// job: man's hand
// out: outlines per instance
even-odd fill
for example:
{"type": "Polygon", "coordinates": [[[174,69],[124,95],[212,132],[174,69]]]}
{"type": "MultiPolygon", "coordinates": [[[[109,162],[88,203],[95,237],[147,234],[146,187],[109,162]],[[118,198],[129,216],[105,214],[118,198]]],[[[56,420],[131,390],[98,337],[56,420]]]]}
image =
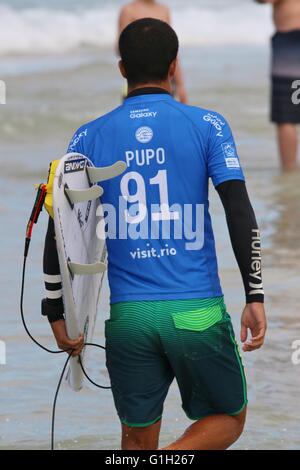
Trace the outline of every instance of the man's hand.
{"type": "Polygon", "coordinates": [[[241,340],[244,344],[242,349],[246,352],[253,351],[262,347],[264,342],[267,326],[265,311],[263,303],[251,303],[247,304],[243,312],[241,320],[241,340]],[[248,329],[251,331],[252,338],[248,339],[248,329]]]}
{"type": "Polygon", "coordinates": [[[84,346],[84,336],[80,335],[78,339],[74,340],[70,340],[67,334],[66,328],[64,320],[59,320],[51,324],[52,330],[59,348],[60,349],[69,353],[74,357],[79,356],[84,346]]]}

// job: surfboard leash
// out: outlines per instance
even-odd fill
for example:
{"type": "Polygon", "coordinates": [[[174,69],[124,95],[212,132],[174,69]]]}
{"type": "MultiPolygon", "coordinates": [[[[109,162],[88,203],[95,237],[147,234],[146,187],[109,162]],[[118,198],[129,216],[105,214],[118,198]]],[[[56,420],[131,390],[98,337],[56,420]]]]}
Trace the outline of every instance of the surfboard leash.
{"type": "MultiPolygon", "coordinates": [[[[47,186],[44,184],[40,184],[37,189],[37,193],[34,205],[26,228],[26,232],[23,263],[21,284],[20,305],[20,310],[22,323],[25,330],[30,339],[40,348],[45,351],[52,354],[60,354],[67,353],[69,354],[62,371],[60,375],[54,398],[52,410],[51,429],[51,450],[54,450],[55,444],[55,421],[57,401],[63,378],[69,362],[72,356],[73,349],[64,351],[65,350],[51,350],[40,343],[30,332],[25,319],[24,310],[24,295],[25,289],[26,267],[27,261],[34,225],[38,222],[39,216],[42,211],[47,191],[47,186]]],[[[103,386],[98,384],[91,379],[85,370],[83,365],[81,356],[79,356],[79,361],[83,374],[90,383],[96,387],[102,389],[110,389],[110,386],[103,386]]],[[[84,346],[95,347],[105,350],[105,347],[94,343],[84,343],[84,346]]]]}

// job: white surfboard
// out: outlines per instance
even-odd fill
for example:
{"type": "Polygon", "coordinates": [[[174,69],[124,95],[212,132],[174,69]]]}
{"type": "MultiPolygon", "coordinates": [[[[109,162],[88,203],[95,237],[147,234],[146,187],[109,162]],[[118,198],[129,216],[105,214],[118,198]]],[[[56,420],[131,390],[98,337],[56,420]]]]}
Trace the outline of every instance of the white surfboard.
{"type": "MultiPolygon", "coordinates": [[[[83,155],[76,153],[71,153],[64,156],[59,162],[54,179],[53,190],[53,201],[55,232],[59,262],[62,277],[63,297],[68,336],[72,339],[78,338],[79,334],[83,332],[86,344],[92,342],[96,319],[99,299],[107,261],[105,240],[97,237],[97,226],[101,219],[101,208],[100,197],[103,193],[103,189],[96,183],[118,176],[126,170],[126,164],[120,161],[110,167],[102,168],[95,168],[90,160],[83,155]]],[[[67,377],[69,385],[75,390],[80,390],[83,385],[83,373],[78,358],[71,358],[67,377]]],[[[84,366],[85,350],[81,354],[82,361],[84,366]]]]}

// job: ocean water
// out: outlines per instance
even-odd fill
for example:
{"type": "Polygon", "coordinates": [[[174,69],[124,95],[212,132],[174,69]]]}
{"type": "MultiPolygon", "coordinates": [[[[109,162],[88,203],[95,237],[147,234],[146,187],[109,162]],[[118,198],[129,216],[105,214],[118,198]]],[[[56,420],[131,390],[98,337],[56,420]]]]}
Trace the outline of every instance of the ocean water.
{"type": "MultiPolygon", "coordinates": [[[[39,54],[46,53],[59,54],[82,47],[105,47],[113,45],[116,38],[116,26],[119,7],[126,2],[118,1],[89,0],[81,1],[63,0],[62,2],[54,0],[48,1],[22,1],[1,1],[0,6],[1,27],[0,32],[0,54],[4,56],[8,54],[39,54]]],[[[258,15],[256,6],[253,1],[239,0],[199,1],[195,0],[179,1],[170,0],[167,2],[172,9],[174,26],[178,32],[182,45],[187,45],[258,44],[264,44],[271,30],[270,13],[269,9],[263,7],[258,15]]]]}
{"type": "MultiPolygon", "coordinates": [[[[0,79],[7,83],[7,105],[0,105],[0,260],[0,340],[7,342],[7,365],[0,365],[0,449],[49,449],[51,405],[64,358],[48,355],[31,343],[23,330],[19,315],[19,299],[25,226],[34,200],[34,185],[46,179],[49,161],[62,155],[73,133],[81,124],[110,110],[119,104],[122,86],[114,50],[118,9],[125,2],[96,0],[76,1],[0,1],[0,79]]],[[[300,338],[299,262],[300,258],[300,174],[280,175],[274,129],[268,121],[269,69],[269,37],[272,32],[270,9],[246,0],[180,0],[166,2],[173,8],[173,21],[181,40],[181,57],[191,103],[211,109],[215,109],[226,115],[232,126],[247,179],[249,192],[261,227],[264,251],[264,273],[269,329],[265,349],[251,354],[243,354],[249,386],[249,413],[244,435],[233,448],[240,449],[300,449],[299,408],[300,367],[292,364],[292,343],[300,338]]],[[[100,391],[88,386],[79,393],[73,393],[64,385],[59,398],[57,412],[56,447],[62,449],[119,449],[119,426],[110,391],[100,391]]],[[[240,316],[244,300],[240,276],[230,246],[225,219],[220,202],[212,188],[211,195],[211,209],[216,236],[222,282],[228,307],[238,337],[240,316]]],[[[42,250],[47,218],[43,213],[34,233],[28,262],[25,301],[26,317],[32,331],[45,345],[55,347],[49,326],[40,314],[40,300],[43,295],[42,268],[42,250]]],[[[181,434],[188,423],[181,409],[178,389],[173,385],[166,404],[161,443],[166,444],[181,434]]],[[[94,380],[107,385],[108,380],[103,353],[94,350],[90,355],[89,370],[94,380]]],[[[107,317],[109,292],[106,286],[102,299],[95,340],[103,345],[103,319],[107,317]]]]}

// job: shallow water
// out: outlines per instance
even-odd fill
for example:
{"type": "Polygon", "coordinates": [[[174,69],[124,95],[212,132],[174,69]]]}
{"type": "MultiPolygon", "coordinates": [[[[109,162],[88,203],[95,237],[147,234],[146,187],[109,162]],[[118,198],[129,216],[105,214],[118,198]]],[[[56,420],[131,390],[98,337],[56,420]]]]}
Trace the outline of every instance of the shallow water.
{"type": "MultiPolygon", "coordinates": [[[[0,109],[1,172],[0,224],[0,290],[1,296],[0,339],[7,342],[7,366],[0,366],[0,449],[45,449],[49,447],[51,406],[57,382],[65,357],[51,356],[36,348],[26,336],[20,322],[18,305],[25,226],[34,198],[33,184],[46,178],[49,161],[63,154],[74,130],[84,122],[105,112],[118,104],[122,86],[111,50],[92,51],[68,53],[64,58],[43,58],[42,66],[36,58],[23,58],[25,65],[16,71],[19,59],[14,59],[14,72],[8,77],[8,64],[1,72],[7,73],[8,104],[0,109]]],[[[264,350],[243,356],[249,385],[249,411],[245,433],[234,449],[300,449],[299,410],[300,367],[291,363],[291,343],[300,337],[300,303],[299,282],[300,174],[282,176],[279,171],[274,130],[268,123],[268,50],[259,46],[229,47],[183,47],[182,58],[192,103],[224,112],[233,127],[248,182],[248,187],[262,231],[264,250],[266,305],[269,321],[269,330],[264,350]]],[[[73,393],[64,385],[58,401],[56,436],[57,447],[61,449],[115,449],[119,447],[119,426],[110,392],[96,390],[87,386],[81,393],[73,393]]],[[[213,223],[216,234],[221,274],[228,310],[232,316],[237,336],[239,332],[239,319],[244,301],[241,280],[229,243],[224,215],[220,202],[211,189],[213,223]]],[[[44,344],[54,347],[48,324],[40,315],[40,300],[43,294],[41,264],[46,215],[42,214],[39,225],[35,229],[28,263],[25,302],[26,317],[32,331],[44,344]]],[[[179,436],[188,423],[181,409],[178,391],[174,384],[167,399],[162,434],[162,445],[179,436]]],[[[93,379],[107,385],[108,381],[102,352],[92,351],[89,369],[93,379]]],[[[106,287],[103,297],[95,340],[103,344],[103,321],[108,311],[108,291],[106,287]]]]}

